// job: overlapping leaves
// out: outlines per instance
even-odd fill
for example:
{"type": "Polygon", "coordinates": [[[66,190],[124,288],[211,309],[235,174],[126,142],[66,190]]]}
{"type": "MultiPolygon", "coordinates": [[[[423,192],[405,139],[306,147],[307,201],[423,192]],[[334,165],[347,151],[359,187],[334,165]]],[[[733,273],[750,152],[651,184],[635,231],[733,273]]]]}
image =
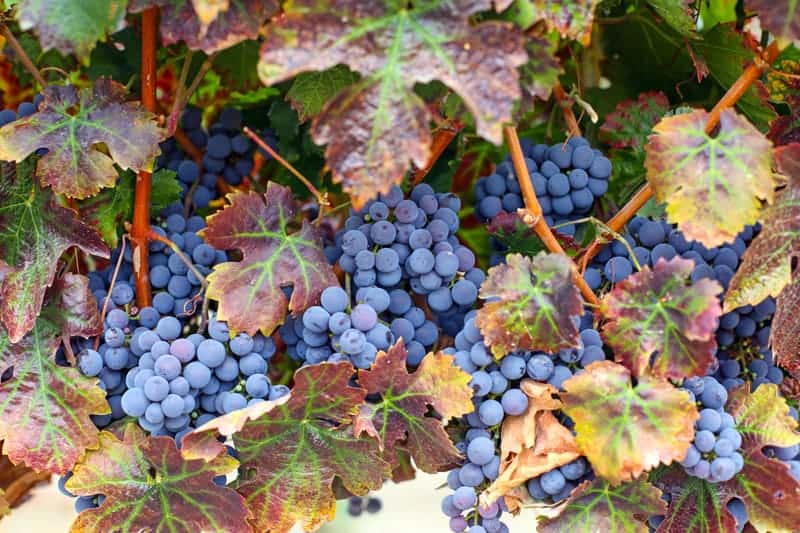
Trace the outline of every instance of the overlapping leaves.
{"type": "Polygon", "coordinates": [[[434,473],[456,465],[460,462],[461,456],[444,430],[443,420],[429,415],[429,407],[446,421],[451,418],[464,415],[474,409],[471,400],[470,376],[453,364],[453,357],[442,353],[428,354],[414,372],[409,374],[406,368],[407,351],[400,341],[386,352],[380,352],[371,368],[359,371],[359,383],[371,395],[380,395],[380,402],[366,406],[372,431],[379,436],[385,452],[385,457],[394,467],[399,463],[393,450],[398,443],[404,442],[417,467],[425,472],[434,473]]]}
{"type": "Polygon", "coordinates": [[[603,325],[602,333],[606,344],[612,347],[617,361],[623,363],[636,377],[647,374],[676,379],[704,375],[715,361],[716,343],[715,333],[722,310],[718,298],[723,289],[716,280],[703,279],[689,285],[688,279],[694,267],[693,261],[677,257],[667,261],[661,260],[652,269],[648,266],[619,283],[603,297],[601,312],[609,320],[603,325]]]}
{"type": "Polygon", "coordinates": [[[73,532],[140,531],[167,531],[175,533],[193,533],[199,531],[224,531],[234,533],[250,533],[252,529],[247,521],[249,514],[243,497],[231,488],[216,485],[213,478],[236,470],[237,461],[224,452],[210,460],[183,458],[171,436],[148,437],[134,422],[125,426],[122,439],[107,431],[101,432],[99,449],[88,452],[85,458],[74,468],[74,474],[67,483],[67,489],[74,494],[82,496],[104,495],[105,499],[99,507],[81,512],[71,527],[73,532]]]}
{"type": "Polygon", "coordinates": [[[762,26],[776,36],[789,41],[800,39],[800,5],[796,1],[754,0],[746,0],[745,5],[749,10],[755,11],[758,16],[762,26]]]}
{"type": "Polygon", "coordinates": [[[55,192],[76,198],[84,198],[94,195],[102,188],[114,186],[117,176],[114,163],[124,169],[141,170],[149,168],[160,149],[158,144],[164,137],[164,131],[157,126],[153,115],[135,102],[125,101],[127,93],[123,85],[101,77],[92,88],[78,89],[74,86],[50,86],[43,91],[44,100],[36,113],[12,122],[0,128],[0,159],[20,162],[38,149],[48,149],[39,159],[36,172],[43,184],[51,186],[55,192]],[[108,151],[101,150],[101,145],[108,151]]]}
{"type": "Polygon", "coordinates": [[[300,0],[290,4],[282,17],[267,27],[259,65],[259,75],[264,83],[273,84],[309,70],[321,71],[342,63],[364,76],[362,81],[344,90],[328,103],[314,122],[312,133],[315,143],[328,143],[326,157],[335,181],[342,182],[357,206],[401,180],[410,160],[420,167],[427,161],[431,142],[428,124],[431,116],[423,101],[413,90],[414,84],[440,80],[456,92],[475,117],[478,134],[496,143],[500,143],[502,123],[510,120],[512,104],[520,95],[518,75],[515,69],[527,61],[522,34],[511,24],[493,20],[470,26],[469,17],[492,6],[488,0],[440,0],[413,5],[370,2],[300,0]]]}
{"type": "Polygon", "coordinates": [[[697,240],[710,247],[732,241],[745,225],[752,224],[758,220],[762,202],[772,202],[774,182],[771,167],[771,143],[753,126],[733,110],[728,109],[721,112],[718,131],[712,136],[704,132],[709,116],[704,109],[665,118],[655,126],[647,146],[646,164],[648,181],[653,188],[657,200],[667,203],[667,216],[670,221],[676,223],[688,239],[697,240]]]}
{"type": "Polygon", "coordinates": [[[78,219],[75,212],[57,204],[51,190],[42,190],[33,176],[33,165],[29,161],[17,165],[6,163],[2,164],[0,182],[0,270],[4,275],[0,275],[0,320],[11,342],[18,342],[33,328],[44,299],[45,291],[52,284],[60,256],[73,245],[87,253],[108,258],[109,252],[97,232],[78,219]]]}
{"type": "Polygon", "coordinates": [[[632,148],[642,152],[653,128],[664,116],[670,109],[669,101],[663,92],[646,92],[640,94],[636,100],[626,100],[618,104],[613,112],[606,115],[605,120],[599,131],[601,139],[613,148],[632,148]]]}
{"type": "Polygon", "coordinates": [[[590,42],[595,9],[601,0],[532,0],[531,2],[535,17],[544,20],[548,26],[558,31],[562,37],[579,40],[585,45],[590,42]]]}
{"type": "Polygon", "coordinates": [[[102,325],[94,298],[85,277],[67,274],[51,288],[33,330],[19,342],[13,343],[0,327],[0,375],[13,368],[11,376],[0,384],[0,439],[4,439],[4,452],[14,463],[23,462],[35,469],[61,474],[68,472],[87,448],[97,447],[98,432],[89,415],[110,413],[104,392],[97,384],[97,380],[84,377],[74,367],[56,365],[55,354],[62,337],[95,335],[102,331],[102,325]]]}
{"type": "Polygon", "coordinates": [[[291,87],[285,95],[297,112],[300,120],[305,121],[318,115],[324,107],[325,103],[345,88],[358,80],[358,74],[351,71],[344,65],[338,65],[324,71],[316,72],[305,72],[298,75],[294,80],[291,87]]]}
{"type": "Polygon", "coordinates": [[[293,233],[290,228],[297,210],[291,191],[286,187],[270,182],[264,195],[253,192],[238,192],[228,195],[230,205],[208,218],[208,225],[202,235],[208,243],[218,249],[241,250],[243,257],[242,261],[221,263],[208,277],[208,297],[219,301],[219,319],[226,321],[232,330],[253,334],[259,330],[269,335],[283,321],[288,309],[296,315],[317,302],[320,294],[327,287],[338,283],[332,268],[327,262],[321,246],[321,235],[317,229],[304,220],[299,231],[293,233]],[[292,287],[291,300],[284,293],[283,287],[292,287]]]}
{"type": "Polygon", "coordinates": [[[764,212],[762,230],[749,245],[742,258],[742,262],[731,281],[725,296],[725,309],[729,310],[745,305],[756,305],[769,296],[778,296],[785,286],[791,283],[793,259],[800,249],[800,144],[794,143],[777,148],[774,152],[777,169],[789,178],[788,185],[777,193],[774,204],[768,207],[764,212]]]}
{"type": "Polygon", "coordinates": [[[578,329],[572,319],[582,313],[582,299],[572,280],[573,265],[567,256],[542,252],[532,259],[519,254],[512,254],[506,257],[506,263],[490,269],[487,278],[480,288],[480,296],[487,301],[477,314],[476,322],[482,333],[486,343],[497,357],[502,357],[515,350],[536,350],[553,353],[565,348],[578,347],[578,329]]]}
{"type": "Polygon", "coordinates": [[[699,415],[688,395],[665,380],[642,376],[636,385],[632,385],[630,372],[624,367],[609,361],[599,361],[589,365],[584,371],[564,382],[563,411],[574,420],[578,446],[590,462],[596,473],[614,485],[633,479],[662,463],[682,460],[694,436],[693,424],[699,415]]]}

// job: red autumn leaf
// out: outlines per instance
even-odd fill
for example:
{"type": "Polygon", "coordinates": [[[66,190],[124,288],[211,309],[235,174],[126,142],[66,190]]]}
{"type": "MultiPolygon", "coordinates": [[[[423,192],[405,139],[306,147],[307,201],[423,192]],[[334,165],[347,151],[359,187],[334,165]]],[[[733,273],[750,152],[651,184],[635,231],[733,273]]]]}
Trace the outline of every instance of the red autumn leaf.
{"type": "Polygon", "coordinates": [[[549,27],[558,30],[562,37],[579,40],[583,45],[588,45],[590,41],[594,17],[594,10],[601,0],[531,0],[534,17],[545,21],[549,27]]]}
{"type": "Polygon", "coordinates": [[[777,299],[775,313],[772,321],[770,342],[777,364],[787,370],[795,378],[800,378],[800,322],[797,318],[797,311],[800,307],[800,273],[795,272],[795,279],[789,286],[785,287],[777,299]]]}
{"type": "Polygon", "coordinates": [[[745,6],[750,10],[756,12],[763,28],[767,30],[775,36],[790,41],[800,39],[800,5],[796,1],[782,0],[745,0],[745,6]]]}
{"type": "Polygon", "coordinates": [[[604,122],[599,131],[601,139],[614,148],[633,148],[642,151],[653,128],[670,109],[669,101],[663,92],[646,92],[640,94],[637,100],[626,100],[619,103],[613,112],[607,115],[604,122]]]}

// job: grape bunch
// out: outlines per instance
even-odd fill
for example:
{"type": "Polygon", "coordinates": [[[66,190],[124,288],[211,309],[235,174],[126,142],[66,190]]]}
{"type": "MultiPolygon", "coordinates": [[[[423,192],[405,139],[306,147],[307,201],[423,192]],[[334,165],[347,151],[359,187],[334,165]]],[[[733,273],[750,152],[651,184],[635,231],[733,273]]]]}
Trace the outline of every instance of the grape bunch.
{"type": "Polygon", "coordinates": [[[729,395],[724,386],[712,376],[704,377],[695,377],[684,380],[683,388],[698,405],[700,416],[696,422],[694,439],[681,463],[689,475],[714,483],[728,482],[743,468],[744,460],[740,452],[742,441],[741,435],[735,427],[734,418],[724,409],[729,395]]]}
{"type": "Polygon", "coordinates": [[[287,352],[290,356],[307,364],[315,364],[326,361],[349,361],[357,368],[369,368],[374,361],[378,351],[385,351],[402,337],[408,351],[408,364],[416,367],[437,342],[439,333],[435,324],[426,318],[423,310],[415,306],[408,293],[400,289],[388,291],[379,287],[358,288],[354,306],[346,292],[341,287],[333,286],[325,289],[321,296],[321,305],[308,308],[298,320],[289,316],[279,330],[281,337],[287,345],[287,352]]]}
{"type": "Polygon", "coordinates": [[[348,499],[347,511],[350,516],[355,517],[361,516],[365,510],[368,514],[377,514],[382,508],[382,503],[380,499],[375,497],[361,497],[355,496],[348,499]]]}
{"type": "Polygon", "coordinates": [[[23,118],[31,115],[37,111],[38,107],[42,102],[44,98],[42,94],[36,94],[32,102],[24,102],[20,103],[16,111],[9,109],[3,109],[0,113],[0,127],[4,126],[20,118],[23,118]]]}
{"type": "MultiPolygon", "coordinates": [[[[455,346],[444,351],[453,354],[457,366],[472,376],[474,411],[464,418],[468,428],[462,441],[455,445],[466,455],[467,460],[462,466],[448,474],[448,486],[455,492],[445,498],[442,504],[443,512],[451,518],[452,531],[463,531],[469,523],[463,514],[475,507],[478,492],[494,480],[499,474],[500,458],[498,453],[500,429],[505,417],[523,414],[528,406],[528,397],[520,388],[520,380],[527,379],[548,383],[561,390],[563,382],[592,362],[606,359],[599,333],[592,327],[590,314],[581,319],[581,347],[552,354],[537,352],[515,352],[507,355],[497,363],[483,341],[482,334],[475,324],[475,310],[466,315],[462,330],[455,336],[455,346]]],[[[583,457],[528,481],[528,489],[532,497],[540,501],[555,502],[563,500],[582,480],[593,478],[593,472],[583,457]]],[[[478,508],[476,519],[488,533],[495,533],[506,530],[499,518],[505,504],[501,501],[489,509],[478,508]]],[[[572,422],[565,417],[564,423],[570,428],[572,422]]]]}
{"type": "Polygon", "coordinates": [[[429,308],[435,313],[444,331],[455,333],[461,324],[465,313],[475,305],[478,289],[486,275],[475,265],[475,256],[468,248],[460,244],[456,235],[459,225],[458,212],[462,204],[456,195],[437,193],[426,183],[415,186],[406,200],[400,188],[394,186],[389,193],[369,202],[362,211],[352,212],[336,240],[341,252],[338,261],[342,269],[352,276],[353,283],[358,288],[377,286],[388,291],[399,289],[426,296],[429,308]]]}

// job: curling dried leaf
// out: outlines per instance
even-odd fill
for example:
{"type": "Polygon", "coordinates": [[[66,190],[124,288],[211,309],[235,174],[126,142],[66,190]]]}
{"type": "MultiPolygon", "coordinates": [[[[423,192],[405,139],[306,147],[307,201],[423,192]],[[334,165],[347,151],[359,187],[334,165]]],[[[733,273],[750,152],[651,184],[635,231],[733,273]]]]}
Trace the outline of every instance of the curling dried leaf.
{"type": "Polygon", "coordinates": [[[359,371],[358,382],[370,394],[380,395],[380,401],[370,407],[370,419],[385,450],[385,458],[396,468],[399,462],[394,453],[395,446],[405,441],[406,447],[418,468],[425,472],[434,473],[457,465],[462,457],[443,428],[448,419],[466,414],[474,409],[471,401],[472,390],[469,385],[471,377],[453,364],[453,357],[442,353],[428,354],[413,373],[409,373],[406,368],[407,351],[401,340],[385,352],[380,352],[370,369],[359,371]],[[431,415],[429,408],[433,409],[442,419],[431,415]]]}
{"type": "Polygon", "coordinates": [[[709,115],[706,111],[700,110],[665,118],[654,127],[646,148],[647,180],[653,188],[657,201],[667,203],[667,216],[670,222],[676,222],[688,240],[698,240],[709,248],[733,241],[745,225],[753,224],[759,219],[762,201],[772,202],[774,182],[771,166],[771,142],[744,118],[729,108],[721,112],[718,130],[713,137],[704,132],[709,115]]]}
{"type": "Polygon", "coordinates": [[[320,231],[304,220],[299,231],[292,233],[288,225],[293,222],[297,208],[290,189],[270,181],[264,195],[253,192],[236,192],[228,195],[229,205],[208,218],[208,225],[202,232],[204,239],[217,249],[241,250],[243,261],[218,264],[208,278],[208,297],[219,302],[218,314],[220,320],[226,321],[232,330],[253,334],[259,330],[268,335],[283,322],[287,309],[296,315],[317,302],[322,291],[327,287],[338,283],[332,268],[327,262],[322,248],[320,231]],[[291,300],[287,299],[282,287],[292,286],[291,300]]]}
{"type": "Polygon", "coordinates": [[[535,18],[545,20],[548,26],[559,31],[562,37],[578,40],[586,46],[590,42],[595,9],[601,0],[531,0],[535,18]]]}
{"type": "Polygon", "coordinates": [[[646,92],[640,94],[637,100],[626,100],[619,103],[613,112],[609,113],[599,131],[602,140],[614,148],[632,148],[642,151],[653,128],[670,109],[669,101],[663,92],[646,92]]]}
{"type": "Polygon", "coordinates": [[[792,275],[791,267],[792,261],[800,249],[800,144],[795,143],[775,149],[774,156],[778,169],[790,179],[786,187],[777,193],[774,204],[766,209],[763,216],[762,230],[749,245],[742,258],[742,262],[730,283],[725,296],[725,310],[728,311],[744,305],[756,305],[769,296],[777,297],[791,281],[792,275]]]}
{"type": "Polygon", "coordinates": [[[506,263],[492,268],[480,289],[480,297],[488,300],[478,312],[476,322],[489,346],[496,357],[502,357],[515,350],[535,350],[553,353],[562,349],[578,347],[579,333],[573,319],[582,313],[582,300],[579,292],[572,281],[573,264],[565,255],[541,253],[532,259],[519,254],[507,255],[506,263]]]}
{"type": "Polygon", "coordinates": [[[45,305],[32,331],[19,342],[13,344],[7,334],[0,329],[0,375],[12,368],[11,376],[0,384],[0,439],[4,440],[3,452],[15,463],[23,462],[36,470],[62,474],[70,470],[86,449],[96,447],[98,442],[98,430],[89,416],[110,413],[104,390],[97,385],[97,379],[85,377],[72,367],[58,365],[55,360],[55,354],[63,336],[88,336],[102,333],[102,325],[94,298],[85,277],[68,274],[58,281],[48,293],[45,305]]]}
{"type": "MultiPolygon", "coordinates": [[[[256,531],[274,533],[288,533],[297,522],[307,531],[315,530],[335,516],[335,499],[332,486],[336,477],[351,494],[361,495],[380,487],[384,479],[391,477],[391,467],[381,457],[378,441],[370,437],[355,437],[351,424],[366,396],[366,389],[348,385],[355,368],[347,362],[307,365],[296,372],[291,397],[285,403],[271,407],[255,419],[245,420],[232,436],[241,466],[237,489],[245,498],[253,514],[251,524],[256,531]]],[[[210,431],[212,437],[218,434],[217,428],[211,426],[196,430],[201,435],[187,436],[182,449],[184,455],[206,454],[211,440],[201,434],[210,431]],[[200,450],[195,450],[195,441],[202,444],[200,450]]],[[[244,411],[259,407],[255,405],[244,411]]]]}
{"type": "Polygon", "coordinates": [[[615,487],[600,478],[589,482],[585,482],[575,489],[557,516],[553,517],[540,517],[537,529],[538,533],[559,533],[564,532],[589,533],[599,531],[609,531],[631,533],[647,533],[649,529],[645,521],[652,516],[664,515],[667,505],[661,498],[661,491],[643,479],[637,479],[615,487]]]}
{"type": "Polygon", "coordinates": [[[637,478],[641,474],[663,463],[682,460],[694,437],[694,422],[699,416],[693,403],[685,392],[677,389],[667,381],[644,376],[640,377],[635,387],[631,383],[629,371],[624,367],[609,361],[599,361],[591,364],[582,372],[565,381],[563,385],[566,393],[561,395],[565,413],[574,420],[578,447],[588,459],[597,474],[614,485],[637,478]]]}
{"type": "Polygon", "coordinates": [[[317,144],[328,143],[326,158],[335,182],[341,182],[357,206],[401,181],[410,161],[421,167],[427,160],[432,145],[428,124],[432,117],[424,102],[413,90],[415,84],[439,80],[456,92],[475,117],[477,133],[498,144],[502,139],[502,123],[510,121],[513,102],[521,96],[517,68],[525,62],[524,40],[520,31],[510,23],[488,21],[473,25],[468,21],[471,16],[492,7],[488,0],[440,0],[414,5],[370,2],[298,0],[289,4],[283,15],[267,27],[258,70],[262,81],[269,86],[306,71],[322,71],[342,63],[363,76],[363,81],[341,92],[324,107],[313,124],[312,135],[317,144]]]}
{"type": "Polygon", "coordinates": [[[763,28],[769,31],[777,37],[790,41],[800,39],[800,4],[795,0],[745,0],[745,6],[750,10],[756,12],[763,28]]]}
{"type": "Polygon", "coordinates": [[[36,173],[44,185],[50,185],[55,192],[76,198],[84,198],[94,195],[102,188],[114,186],[117,178],[115,164],[124,169],[145,170],[151,166],[154,158],[160,152],[159,143],[164,137],[164,131],[155,124],[155,116],[136,102],[125,101],[127,92],[124,86],[111,80],[100,78],[91,88],[77,89],[74,85],[50,86],[43,91],[44,99],[37,112],[12,122],[0,128],[0,159],[19,162],[42,147],[49,151],[38,159],[36,173]],[[101,145],[107,149],[108,155],[99,149],[101,145]]]}
{"type": "Polygon", "coordinates": [[[109,252],[97,232],[77,218],[75,212],[58,204],[51,190],[42,190],[34,178],[32,164],[26,162],[16,165],[5,162],[0,168],[0,262],[6,272],[0,276],[0,321],[5,327],[10,342],[18,342],[33,328],[42,305],[47,288],[52,284],[61,255],[72,246],[76,246],[86,253],[108,258],[109,252]]]}
{"type": "Polygon", "coordinates": [[[213,479],[236,469],[237,461],[225,453],[207,461],[203,459],[187,459],[182,456],[173,438],[167,436],[149,437],[133,422],[125,427],[122,439],[107,431],[101,432],[99,449],[88,452],[86,456],[74,469],[74,474],[67,482],[67,490],[79,496],[104,495],[105,499],[99,507],[81,512],[72,525],[71,532],[79,533],[118,531],[145,531],[179,533],[193,533],[199,531],[223,531],[233,533],[250,533],[252,529],[247,522],[248,512],[244,499],[232,488],[215,484],[213,479]]]}
{"type": "Polygon", "coordinates": [[[688,280],[695,264],[691,261],[677,257],[668,261],[660,260],[652,269],[648,266],[617,284],[602,300],[601,312],[607,320],[602,330],[605,343],[613,348],[616,359],[630,369],[636,377],[647,374],[675,379],[704,375],[714,363],[717,345],[715,335],[721,310],[718,297],[723,289],[716,280],[703,279],[689,285],[688,280]]]}

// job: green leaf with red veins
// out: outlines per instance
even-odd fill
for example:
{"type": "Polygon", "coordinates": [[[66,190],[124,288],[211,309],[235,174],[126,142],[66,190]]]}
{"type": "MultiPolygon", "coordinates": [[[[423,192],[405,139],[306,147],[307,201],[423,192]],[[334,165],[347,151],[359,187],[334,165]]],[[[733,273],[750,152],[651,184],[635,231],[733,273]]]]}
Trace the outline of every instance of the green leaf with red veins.
{"type": "Polygon", "coordinates": [[[386,352],[380,352],[370,369],[359,371],[358,381],[361,386],[367,389],[367,393],[380,395],[381,399],[370,411],[372,424],[376,429],[385,450],[385,456],[395,469],[400,463],[394,452],[397,444],[407,440],[407,447],[416,465],[424,472],[435,473],[458,464],[463,458],[451,441],[443,427],[450,418],[461,416],[473,411],[471,377],[453,364],[453,357],[442,353],[428,354],[416,370],[409,375],[406,366],[407,351],[401,340],[386,352]],[[429,408],[433,409],[442,419],[431,416],[429,408]]]}
{"type": "Polygon", "coordinates": [[[10,342],[18,342],[33,328],[42,305],[47,288],[52,284],[61,254],[75,245],[86,253],[105,258],[109,257],[109,251],[96,231],[78,219],[75,212],[58,204],[51,190],[42,190],[33,175],[33,164],[28,161],[17,165],[5,162],[0,168],[0,263],[5,263],[5,275],[0,276],[0,321],[5,326],[10,342]]]}
{"type": "MultiPolygon", "coordinates": [[[[254,420],[244,420],[239,430],[233,433],[233,440],[241,466],[237,489],[246,499],[253,516],[251,523],[256,532],[288,533],[298,521],[305,531],[313,531],[335,516],[334,477],[352,494],[363,495],[380,487],[383,481],[392,475],[390,465],[382,459],[378,439],[354,436],[352,424],[365,399],[367,390],[348,384],[356,369],[348,362],[330,363],[301,367],[295,374],[291,397],[283,404],[272,406],[254,420]]],[[[205,456],[209,440],[203,434],[217,435],[217,427],[201,428],[183,444],[182,452],[191,457],[198,453],[205,456]],[[195,450],[195,443],[200,443],[199,449],[195,450]]],[[[258,404],[246,409],[261,409],[258,404]]]]}
{"type": "Polygon", "coordinates": [[[269,181],[266,193],[262,195],[255,192],[237,192],[228,195],[229,205],[208,218],[208,225],[201,233],[206,242],[218,249],[239,250],[243,257],[242,261],[219,263],[208,277],[208,297],[219,302],[218,313],[220,320],[226,321],[232,331],[244,331],[252,335],[259,330],[268,335],[283,322],[288,308],[296,316],[317,302],[322,291],[329,286],[339,284],[334,272],[325,259],[320,232],[305,221],[299,231],[292,233],[289,227],[295,217],[297,208],[290,189],[269,181]],[[291,300],[287,299],[281,288],[285,286],[293,286],[291,300]]]}
{"type": "Polygon", "coordinates": [[[702,279],[690,285],[689,277],[694,267],[693,261],[677,257],[668,261],[660,259],[652,269],[648,266],[619,283],[602,298],[601,313],[607,320],[601,329],[604,342],[613,349],[616,360],[629,368],[636,377],[649,374],[674,379],[704,375],[714,363],[717,345],[715,334],[722,311],[718,298],[723,289],[716,280],[702,279]]]}
{"type": "Polygon", "coordinates": [[[704,132],[709,116],[705,110],[699,110],[662,119],[654,128],[646,148],[647,179],[654,191],[656,199],[667,204],[667,216],[670,222],[677,223],[687,239],[699,241],[709,248],[733,241],[745,225],[753,224],[759,219],[763,200],[771,204],[774,193],[774,180],[771,167],[771,142],[744,118],[729,108],[721,112],[718,132],[712,137],[704,132]]]}
{"type": "Polygon", "coordinates": [[[484,336],[484,340],[498,359],[515,350],[530,350],[554,353],[564,349],[579,347],[579,331],[573,319],[583,312],[583,303],[579,292],[572,280],[573,263],[565,255],[541,253],[531,259],[520,254],[508,255],[504,264],[491,268],[480,290],[480,297],[487,301],[477,314],[476,323],[484,336]]]}
{"type": "Polygon", "coordinates": [[[797,311],[800,307],[800,272],[795,271],[794,281],[783,289],[776,302],[776,310],[772,320],[770,344],[776,359],[776,364],[784,368],[795,378],[800,378],[800,323],[797,319],[797,311]]]}
{"type": "Polygon", "coordinates": [[[36,113],[12,122],[0,128],[0,159],[20,162],[38,149],[45,148],[49,151],[39,158],[36,173],[44,185],[50,185],[56,193],[76,198],[85,198],[95,194],[104,187],[113,187],[118,176],[115,164],[124,169],[146,170],[152,166],[153,159],[160,153],[159,142],[164,139],[164,131],[157,126],[154,115],[135,102],[125,101],[127,93],[124,85],[102,78],[97,80],[92,88],[78,89],[73,85],[47,87],[43,92],[44,99],[36,113]],[[109,155],[99,149],[99,145],[104,145],[109,155]]]}
{"type": "Polygon", "coordinates": [[[661,498],[661,491],[644,479],[637,479],[615,487],[600,479],[596,479],[590,482],[584,482],[576,488],[555,517],[539,517],[537,528],[538,533],[557,533],[566,532],[587,533],[601,531],[635,533],[647,533],[649,529],[646,522],[649,517],[665,514],[666,504],[661,498]]]}
{"type": "Polygon", "coordinates": [[[607,115],[604,122],[599,131],[599,137],[613,148],[632,148],[643,153],[648,137],[652,132],[653,128],[670,109],[669,101],[663,92],[646,92],[640,94],[637,100],[626,100],[619,103],[613,112],[607,115]]]}
{"type": "Polygon", "coordinates": [[[800,4],[795,0],[745,0],[745,7],[749,10],[755,12],[758,16],[762,27],[772,33],[775,37],[790,41],[800,39],[800,4]]]}
{"type": "Polygon", "coordinates": [[[98,443],[98,430],[89,416],[110,413],[104,390],[99,387],[97,379],[84,377],[76,368],[56,365],[55,354],[63,336],[90,336],[102,333],[102,325],[95,300],[89,288],[87,278],[68,274],[56,283],[47,295],[45,304],[33,330],[19,342],[13,343],[0,328],[0,375],[13,368],[11,377],[0,384],[0,439],[4,440],[4,453],[15,463],[23,462],[35,470],[63,474],[70,470],[86,449],[96,447],[98,443]]]}
{"type": "Polygon", "coordinates": [[[535,18],[544,20],[550,28],[558,30],[562,38],[576,39],[586,46],[590,42],[595,9],[601,0],[531,0],[535,18]]]}
{"type": "Polygon", "coordinates": [[[100,448],[87,453],[86,457],[75,467],[73,476],[67,482],[67,490],[79,496],[105,495],[105,499],[99,507],[81,512],[72,525],[71,531],[78,533],[98,533],[110,531],[145,531],[179,533],[193,533],[199,531],[223,531],[233,533],[248,533],[253,531],[247,521],[248,511],[244,499],[232,488],[216,485],[213,478],[236,470],[237,461],[226,454],[222,454],[209,461],[202,459],[185,459],[170,436],[149,437],[133,422],[125,427],[122,441],[107,430],[100,433],[100,448]]]}
{"type": "Polygon", "coordinates": [[[686,392],[675,388],[669,381],[642,376],[633,387],[630,373],[625,367],[609,361],[599,361],[590,364],[586,369],[562,383],[566,392],[561,395],[564,406],[563,410],[574,422],[578,446],[588,459],[596,473],[614,485],[637,478],[641,474],[659,465],[682,460],[694,437],[694,422],[700,416],[686,392]]]}
{"type": "Polygon", "coordinates": [[[438,0],[412,5],[375,2],[297,0],[289,4],[281,17],[267,26],[258,69],[261,80],[269,86],[306,71],[323,71],[342,63],[362,75],[363,81],[344,90],[324,107],[312,126],[312,137],[317,144],[328,143],[326,157],[335,182],[341,182],[357,206],[401,181],[411,161],[422,167],[426,162],[432,146],[428,125],[432,118],[424,102],[414,91],[415,84],[439,80],[458,94],[475,118],[478,134],[498,144],[502,141],[502,124],[511,120],[512,105],[520,96],[519,79],[516,68],[526,62],[522,32],[510,23],[488,21],[472,25],[469,17],[492,7],[490,0],[438,0]]]}
{"type": "Polygon", "coordinates": [[[43,50],[56,49],[63,55],[76,54],[83,62],[88,62],[90,54],[98,41],[105,40],[106,35],[117,31],[124,22],[126,0],[15,0],[16,17],[22,30],[34,29],[39,38],[43,50]]]}
{"type": "Polygon", "coordinates": [[[789,178],[788,185],[777,193],[774,204],[768,207],[764,212],[761,232],[756,236],[743,255],[741,263],[729,285],[725,297],[725,310],[728,311],[744,305],[756,305],[769,296],[777,297],[786,286],[792,282],[792,261],[800,249],[800,144],[794,143],[774,149],[774,156],[778,170],[789,178]]]}
{"type": "Polygon", "coordinates": [[[151,7],[160,7],[159,22],[161,38],[165,47],[183,40],[190,49],[201,50],[208,55],[226,49],[246,40],[258,38],[260,28],[265,21],[277,11],[278,6],[276,0],[228,0],[228,7],[224,10],[220,7],[223,2],[210,2],[202,0],[138,0],[130,0],[128,7],[129,12],[139,12],[151,7]]]}
{"type": "Polygon", "coordinates": [[[530,96],[539,98],[543,100],[549,100],[553,87],[559,82],[558,77],[563,71],[556,55],[556,44],[545,38],[530,36],[524,46],[530,60],[520,68],[520,83],[523,88],[530,96]]]}

